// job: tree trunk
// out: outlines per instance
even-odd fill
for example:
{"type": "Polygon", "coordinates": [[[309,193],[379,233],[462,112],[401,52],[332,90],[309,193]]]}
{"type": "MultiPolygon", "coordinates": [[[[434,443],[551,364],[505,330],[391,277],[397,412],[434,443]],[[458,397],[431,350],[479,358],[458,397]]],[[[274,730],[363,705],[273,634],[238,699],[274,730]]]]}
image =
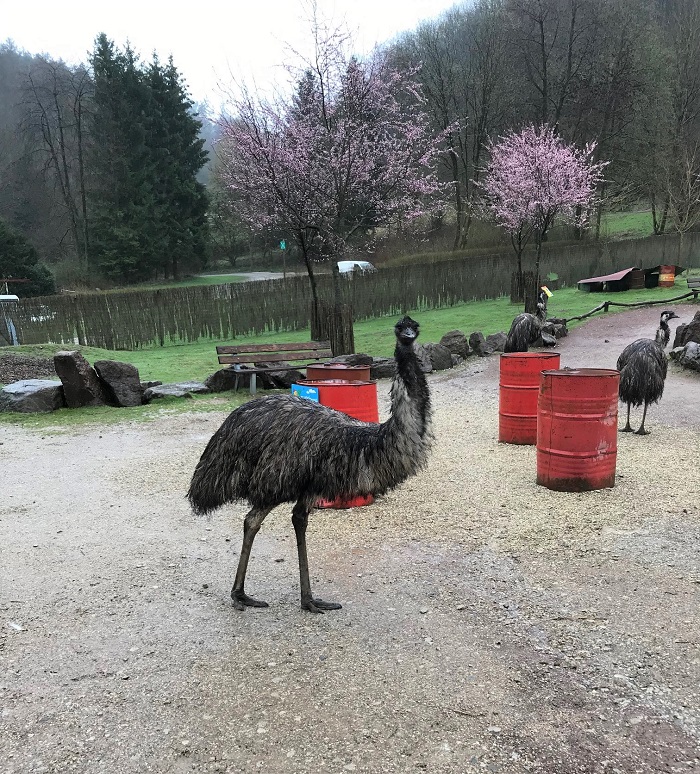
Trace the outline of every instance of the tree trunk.
{"type": "Polygon", "coordinates": [[[539,284],[537,280],[535,272],[528,271],[523,273],[523,285],[525,301],[525,312],[535,314],[537,310],[537,291],[539,284]]]}

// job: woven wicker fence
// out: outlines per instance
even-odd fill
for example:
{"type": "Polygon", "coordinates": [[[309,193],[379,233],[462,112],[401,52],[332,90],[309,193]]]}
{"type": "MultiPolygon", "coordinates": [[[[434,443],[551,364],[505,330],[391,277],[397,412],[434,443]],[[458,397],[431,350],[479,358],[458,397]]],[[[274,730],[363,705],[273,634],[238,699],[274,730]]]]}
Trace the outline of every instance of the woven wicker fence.
{"type": "MultiPolygon", "coordinates": [[[[121,350],[213,339],[224,340],[271,331],[292,331],[309,327],[311,296],[308,278],[300,275],[281,279],[222,285],[153,290],[130,290],[108,293],[61,295],[21,300],[10,312],[21,344],[52,342],[70,346],[78,344],[121,350]]],[[[509,294],[514,261],[512,252],[388,269],[373,274],[341,278],[342,302],[351,305],[355,320],[449,306],[466,301],[494,298],[509,294]]],[[[672,235],[642,239],[545,248],[540,275],[555,271],[563,285],[572,285],[582,278],[600,275],[632,266],[648,267],[679,262],[679,237],[672,235]]],[[[700,234],[684,235],[682,261],[700,264],[700,234]]],[[[320,297],[331,300],[333,296],[331,275],[318,275],[320,297]]]]}

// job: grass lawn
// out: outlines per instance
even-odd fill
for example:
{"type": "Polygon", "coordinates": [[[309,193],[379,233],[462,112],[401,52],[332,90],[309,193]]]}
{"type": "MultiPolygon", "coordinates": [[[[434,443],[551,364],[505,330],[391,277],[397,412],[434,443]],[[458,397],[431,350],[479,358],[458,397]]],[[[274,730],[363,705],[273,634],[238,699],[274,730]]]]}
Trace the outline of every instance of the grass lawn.
{"type": "Polygon", "coordinates": [[[601,225],[601,236],[634,238],[650,236],[653,232],[653,220],[651,211],[606,213],[602,216],[601,225]]]}
{"type": "Polygon", "coordinates": [[[145,289],[150,290],[183,287],[228,284],[248,281],[247,277],[235,274],[213,274],[204,276],[190,276],[177,281],[153,283],[152,282],[129,286],[129,289],[145,289]]]}

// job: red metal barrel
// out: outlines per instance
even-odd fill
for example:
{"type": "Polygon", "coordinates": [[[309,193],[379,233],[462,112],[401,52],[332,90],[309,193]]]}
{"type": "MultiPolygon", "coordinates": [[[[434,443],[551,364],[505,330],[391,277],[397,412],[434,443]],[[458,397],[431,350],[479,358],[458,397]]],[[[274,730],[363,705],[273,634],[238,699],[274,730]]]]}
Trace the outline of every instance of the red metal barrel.
{"type": "MultiPolygon", "coordinates": [[[[343,412],[355,418],[368,422],[379,422],[376,381],[349,381],[338,379],[333,380],[303,380],[300,384],[316,387],[319,391],[319,400],[320,404],[343,412]]],[[[317,501],[317,507],[343,509],[368,505],[374,502],[373,494],[347,499],[340,497],[332,501],[322,500],[317,501]]]]}
{"type": "Polygon", "coordinates": [[[537,483],[553,490],[575,492],[614,487],[616,467],[619,371],[612,369],[584,369],[546,370],[542,372],[538,401],[537,444],[537,483]]]}
{"type": "Polygon", "coordinates": [[[347,381],[361,381],[366,382],[370,381],[370,366],[351,366],[340,363],[313,363],[306,366],[306,380],[315,380],[340,379],[347,381]]]}
{"type": "Polygon", "coordinates": [[[308,380],[301,380],[298,384],[316,387],[319,391],[319,400],[320,404],[343,412],[355,418],[368,422],[379,422],[377,395],[377,381],[350,381],[339,379],[308,380]]]}
{"type": "Polygon", "coordinates": [[[675,265],[661,265],[659,268],[659,287],[674,287],[675,281],[675,265]]]}
{"type": "Polygon", "coordinates": [[[537,438],[537,405],[541,371],[547,369],[558,369],[560,362],[560,353],[550,353],[526,352],[502,354],[500,358],[499,425],[499,442],[535,445],[537,438]]]}

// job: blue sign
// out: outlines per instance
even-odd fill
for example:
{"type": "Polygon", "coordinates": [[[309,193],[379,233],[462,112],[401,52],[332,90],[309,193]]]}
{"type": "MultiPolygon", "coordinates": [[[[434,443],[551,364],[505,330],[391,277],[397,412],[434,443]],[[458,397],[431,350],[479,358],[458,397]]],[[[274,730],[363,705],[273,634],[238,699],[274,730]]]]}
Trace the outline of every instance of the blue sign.
{"type": "Polygon", "coordinates": [[[317,387],[308,386],[304,385],[292,384],[291,389],[291,394],[296,397],[304,398],[319,403],[319,391],[317,387]]]}

